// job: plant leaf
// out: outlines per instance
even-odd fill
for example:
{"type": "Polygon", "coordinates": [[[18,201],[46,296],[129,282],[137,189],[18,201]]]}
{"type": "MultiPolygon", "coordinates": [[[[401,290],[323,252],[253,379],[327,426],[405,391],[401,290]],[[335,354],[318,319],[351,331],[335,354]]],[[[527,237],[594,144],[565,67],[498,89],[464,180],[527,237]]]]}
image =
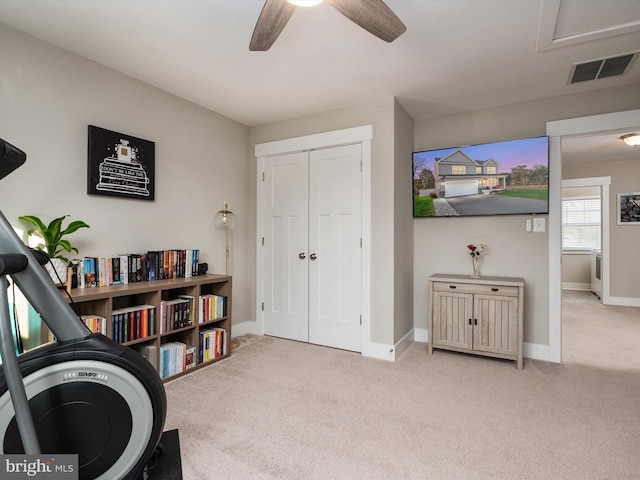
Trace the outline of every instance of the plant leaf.
{"type": "Polygon", "coordinates": [[[73,248],[68,240],[61,239],[58,243],[59,246],[63,249],[68,252],[71,252],[75,249],[73,248]]]}
{"type": "MultiPolygon", "coordinates": [[[[24,215],[26,216],[21,216],[20,215],[19,220],[25,221],[30,223],[37,227],[38,230],[43,231],[47,228],[43,222],[36,216],[32,215],[24,215]]],[[[32,232],[35,230],[30,230],[30,232],[32,232]]],[[[32,233],[27,233],[30,235],[32,233]]]]}
{"type": "Polygon", "coordinates": [[[61,232],[61,236],[69,234],[74,232],[81,228],[90,228],[90,226],[84,222],[82,221],[73,221],[68,225],[66,229],[65,229],[61,232]]]}

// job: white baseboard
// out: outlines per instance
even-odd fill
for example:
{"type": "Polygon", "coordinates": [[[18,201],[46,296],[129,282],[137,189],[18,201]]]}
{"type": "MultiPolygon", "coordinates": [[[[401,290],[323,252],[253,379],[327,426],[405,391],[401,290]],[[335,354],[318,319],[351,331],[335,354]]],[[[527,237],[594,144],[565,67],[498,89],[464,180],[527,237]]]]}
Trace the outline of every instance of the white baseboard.
{"type": "Polygon", "coordinates": [[[395,348],[393,345],[381,344],[372,342],[368,342],[367,344],[363,345],[361,355],[367,357],[390,361],[395,361],[396,356],[395,353],[395,348]]]}
{"type": "MultiPolygon", "coordinates": [[[[395,361],[411,345],[412,341],[423,343],[427,343],[429,338],[428,329],[415,328],[409,332],[399,341],[394,345],[390,345],[371,342],[363,346],[361,355],[367,357],[390,361],[395,361]]],[[[550,357],[548,345],[535,344],[531,343],[524,343],[523,348],[523,357],[535,360],[548,361],[550,357]]],[[[241,323],[232,325],[232,337],[236,337],[248,334],[259,335],[263,334],[258,331],[257,322],[247,321],[241,323]]],[[[629,301],[639,299],[629,299],[614,297],[617,299],[629,301]]],[[[640,301],[636,304],[630,306],[640,306],[640,301]]]]}
{"type": "Polygon", "coordinates": [[[606,299],[606,305],[626,306],[635,307],[640,307],[640,298],[624,297],[611,297],[611,296],[606,299]]]}
{"type": "MultiPolygon", "coordinates": [[[[413,331],[409,331],[395,346],[370,342],[363,346],[361,354],[363,356],[390,361],[394,361],[409,347],[413,340],[413,331]]],[[[232,325],[232,338],[248,334],[263,336],[263,333],[259,330],[257,322],[249,321],[232,325]]]]}
{"type": "Polygon", "coordinates": [[[590,291],[591,289],[591,284],[589,283],[580,283],[562,282],[562,289],[579,290],[586,291],[590,291]]]}
{"type": "Polygon", "coordinates": [[[428,329],[423,329],[415,328],[414,331],[414,341],[418,342],[427,343],[428,343],[429,337],[428,333],[428,329]]]}
{"type": "MultiPolygon", "coordinates": [[[[523,357],[535,360],[548,361],[550,357],[549,352],[549,346],[545,345],[529,343],[523,343],[523,357]]],[[[428,329],[415,329],[414,331],[414,341],[424,343],[428,342],[428,329]]]]}
{"type": "Polygon", "coordinates": [[[529,343],[523,343],[523,356],[528,359],[546,361],[550,361],[550,349],[548,345],[537,344],[529,343]]]}
{"type": "Polygon", "coordinates": [[[258,331],[258,327],[257,322],[250,321],[246,321],[238,324],[233,324],[231,328],[231,338],[236,337],[248,334],[258,335],[262,335],[262,333],[258,331]]]}
{"type": "Polygon", "coordinates": [[[414,333],[413,329],[407,333],[400,341],[396,342],[394,360],[399,358],[406,349],[413,343],[414,339],[414,333]]]}

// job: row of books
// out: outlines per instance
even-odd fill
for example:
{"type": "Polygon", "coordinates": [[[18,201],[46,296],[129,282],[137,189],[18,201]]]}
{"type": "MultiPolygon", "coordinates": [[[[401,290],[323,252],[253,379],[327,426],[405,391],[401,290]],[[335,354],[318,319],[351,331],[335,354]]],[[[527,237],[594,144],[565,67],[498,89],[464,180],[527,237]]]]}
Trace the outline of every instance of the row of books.
{"type": "MultiPolygon", "coordinates": [[[[132,346],[158,370],[160,378],[166,378],[177,374],[196,366],[196,348],[181,342],[168,342],[161,345],[159,356],[156,345],[140,344],[132,346]]],[[[223,356],[227,353],[227,333],[225,329],[219,328],[210,328],[199,332],[199,344],[197,362],[202,363],[207,362],[223,356]]],[[[98,315],[81,315],[82,320],[92,332],[106,334],[106,319],[98,315]]],[[[117,331],[119,339],[113,338],[121,343],[129,336],[136,333],[132,330],[128,330],[125,325],[133,325],[125,320],[120,321],[121,328],[116,327],[114,317],[114,335],[117,331]]],[[[153,307],[146,309],[147,313],[154,311],[153,307]]],[[[141,322],[133,322],[137,326],[141,322]]],[[[145,310],[139,309],[142,314],[145,310]]]]}
{"type": "Polygon", "coordinates": [[[210,328],[212,329],[201,330],[199,333],[199,355],[198,359],[199,363],[207,362],[216,358],[219,358],[227,353],[227,333],[225,329],[219,328],[210,328]]]}
{"type": "Polygon", "coordinates": [[[112,315],[112,339],[118,343],[123,343],[148,337],[156,334],[156,321],[155,323],[156,310],[155,306],[149,305],[141,305],[113,310],[112,315]]]}
{"type": "Polygon", "coordinates": [[[197,276],[198,272],[199,250],[194,248],[187,250],[171,250],[153,251],[137,254],[125,254],[103,257],[85,257],[79,261],[75,268],[75,276],[78,288],[86,288],[138,282],[197,276]]]}
{"type": "Polygon", "coordinates": [[[85,325],[91,332],[104,334],[105,336],[107,333],[106,329],[107,325],[106,318],[98,315],[90,314],[85,315],[81,315],[80,317],[82,321],[85,325]]]}
{"type": "Polygon", "coordinates": [[[160,345],[160,352],[158,370],[160,377],[164,379],[182,372],[188,369],[195,367],[195,347],[189,346],[181,342],[168,342],[160,345]]]}
{"type": "Polygon", "coordinates": [[[227,297],[213,294],[207,294],[199,296],[199,317],[198,321],[200,324],[223,318],[227,316],[227,297]]]}
{"type": "MultiPolygon", "coordinates": [[[[123,343],[148,337],[156,334],[156,308],[152,305],[138,305],[113,310],[111,325],[111,338],[118,343],[123,343]]],[[[159,333],[162,334],[185,327],[194,325],[196,313],[195,304],[195,297],[190,295],[181,295],[174,299],[160,301],[159,333]]],[[[207,294],[199,297],[199,323],[205,323],[226,317],[226,296],[207,294]]],[[[91,331],[107,335],[106,319],[98,315],[81,315],[81,319],[91,331]]]]}
{"type": "Polygon", "coordinates": [[[184,327],[193,325],[194,321],[195,309],[193,308],[195,301],[195,297],[186,295],[182,295],[177,298],[170,300],[161,300],[160,305],[160,334],[164,333],[184,327]]]}
{"type": "MultiPolygon", "coordinates": [[[[111,339],[118,343],[123,343],[148,337],[155,334],[155,307],[149,305],[140,307],[133,307],[126,309],[113,310],[112,319],[111,339]]],[[[79,316],[85,325],[91,332],[107,335],[107,322],[106,318],[99,315],[90,314],[79,316]]]]}

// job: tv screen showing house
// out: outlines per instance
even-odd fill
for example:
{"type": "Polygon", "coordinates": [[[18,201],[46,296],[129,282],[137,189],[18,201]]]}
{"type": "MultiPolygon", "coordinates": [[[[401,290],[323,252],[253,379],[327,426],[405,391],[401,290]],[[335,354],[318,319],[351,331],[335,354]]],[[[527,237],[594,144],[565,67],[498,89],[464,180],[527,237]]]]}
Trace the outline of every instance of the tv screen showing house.
{"type": "Polygon", "coordinates": [[[446,217],[490,215],[527,215],[548,213],[548,193],[549,141],[547,136],[466,146],[413,152],[413,214],[415,218],[430,217],[446,217]]]}

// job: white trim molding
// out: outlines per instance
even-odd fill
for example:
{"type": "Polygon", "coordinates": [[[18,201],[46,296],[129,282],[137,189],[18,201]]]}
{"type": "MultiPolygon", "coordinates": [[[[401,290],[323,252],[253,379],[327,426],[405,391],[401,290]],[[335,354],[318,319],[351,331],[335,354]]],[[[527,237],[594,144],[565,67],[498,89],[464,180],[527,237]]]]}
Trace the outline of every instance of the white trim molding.
{"type": "Polygon", "coordinates": [[[429,337],[429,333],[428,329],[424,329],[416,328],[414,330],[414,341],[424,343],[428,343],[429,337]]]}
{"type": "Polygon", "coordinates": [[[257,322],[253,321],[246,321],[236,324],[232,324],[231,329],[231,337],[233,338],[249,334],[262,336],[264,334],[259,330],[257,322]]]}
{"type": "MultiPolygon", "coordinates": [[[[533,360],[549,361],[549,346],[545,345],[529,343],[523,343],[523,357],[533,360]]],[[[414,329],[414,342],[428,343],[428,329],[414,329]]]]}
{"type": "Polygon", "coordinates": [[[640,298],[624,297],[613,297],[609,296],[606,304],[609,305],[621,306],[636,307],[640,307],[640,298]]]}
{"type": "MultiPolygon", "coordinates": [[[[640,128],[640,109],[620,112],[562,120],[547,122],[547,134],[550,138],[549,147],[550,158],[549,195],[550,206],[549,213],[548,246],[549,276],[549,332],[548,361],[560,363],[562,359],[561,279],[561,227],[562,167],[561,142],[563,137],[580,136],[640,128]]],[[[608,289],[608,273],[603,278],[603,303],[610,301],[604,295],[605,281],[608,289]]],[[[603,209],[608,210],[604,204],[604,191],[609,189],[603,188],[603,209]]],[[[605,239],[608,243],[608,231],[605,239]]],[[[608,269],[608,263],[604,268],[608,269]]]]}
{"type": "MultiPolygon", "coordinates": [[[[373,125],[361,126],[269,142],[255,145],[255,154],[257,162],[256,190],[257,212],[261,211],[261,200],[264,195],[262,177],[266,157],[321,148],[325,148],[358,143],[362,145],[362,265],[361,269],[362,281],[362,302],[361,306],[362,320],[361,355],[394,361],[396,346],[371,343],[371,213],[371,172],[373,125]]],[[[262,283],[263,271],[263,254],[261,246],[263,228],[261,215],[257,214],[256,247],[256,329],[258,335],[264,335],[264,318],[262,310],[263,287],[262,283]]]]}
{"type": "Polygon", "coordinates": [[[597,186],[601,188],[601,213],[602,211],[601,223],[602,229],[601,248],[602,274],[601,272],[602,284],[602,294],[601,296],[603,304],[609,304],[610,284],[610,271],[609,267],[610,251],[610,238],[609,234],[610,230],[610,216],[609,209],[610,195],[609,188],[611,184],[611,176],[604,176],[602,177],[590,177],[562,180],[562,188],[567,188],[597,186]]]}

